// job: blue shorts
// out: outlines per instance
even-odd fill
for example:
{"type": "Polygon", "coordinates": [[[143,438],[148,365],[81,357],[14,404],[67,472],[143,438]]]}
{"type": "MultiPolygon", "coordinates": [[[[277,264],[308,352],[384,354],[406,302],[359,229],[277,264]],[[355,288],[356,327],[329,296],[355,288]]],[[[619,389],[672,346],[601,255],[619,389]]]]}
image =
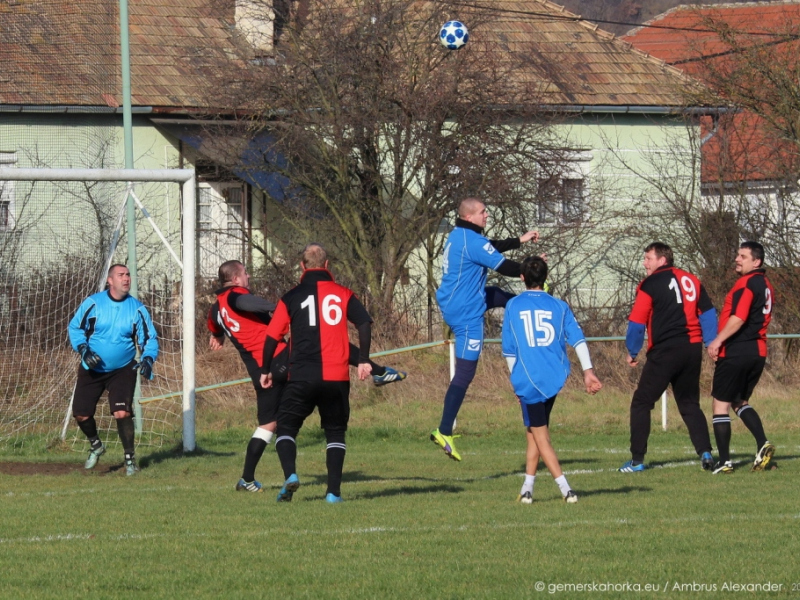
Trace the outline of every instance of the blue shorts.
{"type": "Polygon", "coordinates": [[[481,353],[484,341],[484,320],[482,316],[480,319],[468,323],[450,326],[455,336],[455,357],[473,361],[477,361],[481,353]]]}
{"type": "Polygon", "coordinates": [[[549,426],[549,419],[556,397],[555,396],[545,401],[529,404],[527,404],[520,399],[520,403],[522,410],[523,421],[526,427],[538,427],[549,426]]]}

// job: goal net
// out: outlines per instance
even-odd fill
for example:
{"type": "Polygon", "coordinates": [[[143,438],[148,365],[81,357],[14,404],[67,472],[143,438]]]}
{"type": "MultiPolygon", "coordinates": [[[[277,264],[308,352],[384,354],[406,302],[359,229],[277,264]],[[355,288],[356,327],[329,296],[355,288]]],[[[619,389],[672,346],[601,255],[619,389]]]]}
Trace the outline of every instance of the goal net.
{"type": "MultiPolygon", "coordinates": [[[[173,445],[182,439],[185,450],[194,449],[194,172],[186,170],[16,169],[0,165],[0,350],[0,447],[21,451],[64,443],[81,452],[89,446],[75,424],[70,408],[80,358],[69,345],[67,325],[84,298],[103,289],[109,264],[125,263],[138,278],[138,297],[151,313],[159,338],[160,352],[151,381],[140,378],[136,404],[137,444],[148,446],[173,445]],[[129,260],[127,221],[134,217],[135,261],[129,260]],[[127,207],[129,200],[136,206],[132,214],[127,207]],[[189,239],[189,248],[183,250],[181,242],[189,239]]],[[[96,417],[101,438],[109,445],[118,444],[118,436],[105,394],[100,400],[96,417]]]]}

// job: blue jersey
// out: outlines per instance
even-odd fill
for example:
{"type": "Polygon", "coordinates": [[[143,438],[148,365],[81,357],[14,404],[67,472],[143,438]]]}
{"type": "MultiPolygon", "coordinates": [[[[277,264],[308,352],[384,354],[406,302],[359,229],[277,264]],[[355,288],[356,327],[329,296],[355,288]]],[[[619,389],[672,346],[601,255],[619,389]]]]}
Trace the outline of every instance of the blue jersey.
{"type": "Polygon", "coordinates": [[[94,370],[101,372],[109,372],[126,366],[135,358],[137,342],[142,351],[142,358],[150,356],[155,362],[159,351],[156,331],[148,311],[142,303],[130,295],[119,301],[112,298],[108,290],[91,295],[84,300],[71,320],[68,328],[71,346],[76,352],[81,344],[88,343],[90,349],[101,357],[101,363],[94,370]]]}
{"type": "Polygon", "coordinates": [[[567,342],[573,347],[586,340],[583,333],[567,303],[551,296],[543,291],[528,290],[510,300],[506,306],[502,330],[502,349],[504,356],[517,359],[509,376],[516,395],[526,404],[543,402],[557,395],[563,387],[570,372],[570,363],[566,349],[567,342]]]}
{"type": "Polygon", "coordinates": [[[478,233],[469,229],[456,226],[446,241],[443,254],[442,281],[436,293],[436,298],[446,322],[450,325],[464,324],[477,320],[482,320],[486,307],[485,288],[487,279],[488,269],[497,269],[504,260],[503,255],[493,246],[489,240],[478,233]]]}

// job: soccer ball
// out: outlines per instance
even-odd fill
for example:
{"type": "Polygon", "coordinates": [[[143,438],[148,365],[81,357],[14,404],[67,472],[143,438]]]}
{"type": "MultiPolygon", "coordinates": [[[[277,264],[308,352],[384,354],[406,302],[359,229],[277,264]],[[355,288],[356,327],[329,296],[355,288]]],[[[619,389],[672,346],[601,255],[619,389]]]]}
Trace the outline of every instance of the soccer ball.
{"type": "Polygon", "coordinates": [[[458,21],[448,21],[440,28],[439,39],[440,43],[445,47],[451,50],[457,50],[466,44],[469,38],[468,29],[464,24],[458,21]]]}

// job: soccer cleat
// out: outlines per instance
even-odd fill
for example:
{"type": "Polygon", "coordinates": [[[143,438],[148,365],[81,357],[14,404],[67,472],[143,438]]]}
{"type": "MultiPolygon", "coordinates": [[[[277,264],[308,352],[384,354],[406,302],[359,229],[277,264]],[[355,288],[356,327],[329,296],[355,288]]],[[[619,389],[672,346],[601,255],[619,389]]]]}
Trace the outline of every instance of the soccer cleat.
{"type": "Polygon", "coordinates": [[[769,463],[775,451],[775,446],[767,441],[758,452],[756,456],[751,471],[762,471],[769,463]]]}
{"type": "Polygon", "coordinates": [[[407,377],[407,373],[402,371],[398,371],[390,367],[385,367],[385,373],[382,375],[373,375],[373,379],[374,385],[379,387],[390,383],[403,380],[407,377]]]}
{"type": "Polygon", "coordinates": [[[461,460],[461,456],[457,451],[454,445],[453,439],[461,436],[448,436],[440,433],[438,428],[431,432],[430,438],[433,442],[440,446],[449,457],[454,460],[459,461],[461,460]]]}
{"type": "Polygon", "coordinates": [[[255,480],[250,482],[246,482],[243,478],[240,478],[235,487],[236,491],[258,492],[262,492],[262,484],[255,480]]]}
{"type": "Polygon", "coordinates": [[[286,480],[277,497],[277,502],[291,502],[294,493],[299,488],[300,484],[298,476],[295,474],[291,474],[286,480]]]}
{"type": "Polygon", "coordinates": [[[719,462],[715,463],[712,470],[712,474],[730,474],[734,472],[733,464],[731,461],[719,462]]]}
{"type": "Polygon", "coordinates": [[[525,492],[520,494],[517,498],[517,502],[524,504],[532,504],[532,493],[529,491],[525,491],[525,492]]]}
{"type": "Polygon", "coordinates": [[[712,456],[710,452],[703,452],[701,459],[701,466],[703,470],[712,470],[714,465],[714,461],[712,456]]]}
{"type": "Polygon", "coordinates": [[[139,472],[139,468],[136,463],[134,458],[125,460],[126,476],[132,476],[139,472]]]}
{"type": "Polygon", "coordinates": [[[643,463],[634,464],[634,461],[630,460],[623,464],[618,470],[619,472],[623,473],[627,473],[640,472],[645,470],[646,468],[645,464],[643,463]]]}
{"type": "Polygon", "coordinates": [[[89,470],[94,468],[98,462],[100,457],[104,454],[106,450],[105,446],[101,444],[100,448],[91,449],[87,458],[84,465],[85,469],[89,470]]]}
{"type": "Polygon", "coordinates": [[[330,504],[332,504],[343,503],[344,501],[341,497],[336,495],[332,493],[328,493],[325,498],[325,501],[330,504]]]}
{"type": "Polygon", "coordinates": [[[564,496],[564,501],[567,503],[577,503],[578,501],[578,497],[574,490],[569,490],[566,496],[564,496]]]}

